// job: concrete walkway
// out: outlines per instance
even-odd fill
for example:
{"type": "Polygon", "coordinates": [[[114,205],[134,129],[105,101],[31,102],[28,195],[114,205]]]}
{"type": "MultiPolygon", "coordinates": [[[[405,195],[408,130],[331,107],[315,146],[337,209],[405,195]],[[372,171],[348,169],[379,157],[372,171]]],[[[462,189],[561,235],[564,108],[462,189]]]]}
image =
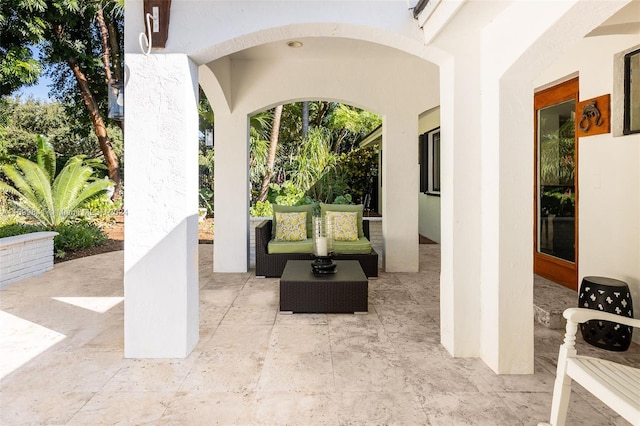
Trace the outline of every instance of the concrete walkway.
{"type": "MultiPolygon", "coordinates": [[[[115,252],[62,263],[44,275],[7,286],[0,291],[0,425],[37,424],[158,424],[203,425],[220,424],[355,425],[359,424],[440,425],[533,425],[548,418],[558,347],[562,339],[560,332],[536,326],[536,374],[524,376],[497,376],[478,359],[452,359],[439,343],[439,245],[420,245],[421,271],[413,274],[381,273],[380,279],[370,281],[369,315],[278,315],[278,279],[256,279],[253,274],[216,274],[212,272],[212,245],[200,245],[200,342],[188,359],[160,360],[123,359],[123,253],[115,252]]],[[[619,425],[625,422],[576,385],[569,415],[571,425],[619,425]]],[[[640,353],[636,344],[629,352],[609,355],[640,366],[640,353]]]]}

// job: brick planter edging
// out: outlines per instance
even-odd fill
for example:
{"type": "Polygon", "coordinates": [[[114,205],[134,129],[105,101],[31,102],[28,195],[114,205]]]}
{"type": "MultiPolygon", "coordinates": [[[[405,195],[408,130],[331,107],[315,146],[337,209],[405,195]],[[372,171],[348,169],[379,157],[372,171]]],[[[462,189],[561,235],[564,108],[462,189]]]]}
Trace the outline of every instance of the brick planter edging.
{"type": "Polygon", "coordinates": [[[53,268],[53,248],[54,250],[53,238],[59,233],[55,232],[37,232],[15,236],[0,238],[0,288],[7,285],[32,276],[38,275],[53,268]]]}

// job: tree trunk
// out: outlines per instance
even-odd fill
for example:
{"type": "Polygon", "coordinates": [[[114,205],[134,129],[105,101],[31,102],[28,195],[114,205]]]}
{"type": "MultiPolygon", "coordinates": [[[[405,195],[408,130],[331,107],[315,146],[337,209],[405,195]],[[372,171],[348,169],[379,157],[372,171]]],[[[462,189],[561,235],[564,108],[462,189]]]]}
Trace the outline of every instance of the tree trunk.
{"type": "Polygon", "coordinates": [[[258,200],[264,202],[267,198],[269,186],[274,174],[274,167],[277,148],[279,137],[280,125],[283,109],[283,105],[280,105],[275,108],[274,113],[272,126],[271,130],[269,150],[267,160],[266,168],[267,170],[263,179],[258,200]]]}
{"type": "MultiPolygon", "coordinates": [[[[124,82],[123,71],[121,65],[121,60],[119,38],[119,34],[114,25],[114,24],[109,15],[108,14],[105,18],[106,25],[108,30],[109,37],[108,38],[110,46],[110,55],[113,68],[113,77],[116,82],[124,82]]],[[[116,122],[124,135],[124,119],[116,122]]]]}
{"type": "Polygon", "coordinates": [[[329,109],[329,103],[327,102],[320,102],[321,106],[316,118],[316,124],[317,128],[322,126],[324,117],[329,109]]]}
{"type": "Polygon", "coordinates": [[[308,136],[309,126],[309,102],[307,101],[303,101],[302,104],[302,133],[304,139],[308,136]]]}
{"type": "Polygon", "coordinates": [[[85,75],[74,61],[69,60],[67,63],[73,72],[82,96],[83,101],[89,113],[99,144],[101,150],[104,156],[110,179],[115,183],[115,190],[112,199],[119,199],[120,195],[121,182],[118,159],[114,151],[108,136],[106,126],[102,117],[99,111],[98,106],[91,92],[85,75]]]}
{"type": "Polygon", "coordinates": [[[107,27],[105,23],[104,15],[102,6],[100,4],[98,7],[96,19],[99,25],[100,31],[100,36],[102,47],[102,59],[105,70],[105,76],[106,84],[112,83],[112,78],[110,62],[110,54],[109,35],[107,27]]]}
{"type": "Polygon", "coordinates": [[[341,143],[347,135],[347,133],[345,129],[343,129],[335,140],[332,147],[332,151],[337,154],[340,152],[340,147],[341,143]]]}

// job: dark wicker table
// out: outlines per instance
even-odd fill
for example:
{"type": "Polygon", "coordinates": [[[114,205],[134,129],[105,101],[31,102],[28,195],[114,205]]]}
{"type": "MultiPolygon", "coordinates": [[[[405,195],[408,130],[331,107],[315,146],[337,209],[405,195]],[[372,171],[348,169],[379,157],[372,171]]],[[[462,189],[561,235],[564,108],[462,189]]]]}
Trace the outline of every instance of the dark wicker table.
{"type": "Polygon", "coordinates": [[[297,260],[291,260],[287,262],[280,281],[280,313],[368,313],[368,281],[358,261],[353,260],[335,261],[337,265],[336,273],[318,276],[314,275],[311,270],[311,261],[297,260]]]}

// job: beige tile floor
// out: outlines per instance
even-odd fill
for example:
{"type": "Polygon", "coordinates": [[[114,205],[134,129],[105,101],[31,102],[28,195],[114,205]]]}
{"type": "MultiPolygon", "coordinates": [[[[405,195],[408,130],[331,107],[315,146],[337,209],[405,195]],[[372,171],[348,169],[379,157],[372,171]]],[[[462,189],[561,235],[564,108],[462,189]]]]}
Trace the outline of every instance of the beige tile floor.
{"type": "MultiPolygon", "coordinates": [[[[214,274],[212,270],[212,245],[200,246],[201,322],[199,343],[188,359],[160,360],[123,359],[122,251],[62,263],[46,274],[5,287],[0,292],[0,377],[0,425],[38,424],[145,424],[208,425],[212,424],[317,425],[533,425],[548,417],[560,332],[535,326],[536,359],[534,375],[497,376],[479,359],[452,359],[439,343],[439,246],[422,244],[420,273],[382,273],[379,279],[370,282],[369,315],[278,315],[278,279],[256,279],[253,274],[214,274]]],[[[626,423],[576,385],[570,408],[570,425],[618,425],[626,423]]],[[[637,345],[624,354],[608,354],[614,358],[640,366],[640,352],[637,345]]]]}

